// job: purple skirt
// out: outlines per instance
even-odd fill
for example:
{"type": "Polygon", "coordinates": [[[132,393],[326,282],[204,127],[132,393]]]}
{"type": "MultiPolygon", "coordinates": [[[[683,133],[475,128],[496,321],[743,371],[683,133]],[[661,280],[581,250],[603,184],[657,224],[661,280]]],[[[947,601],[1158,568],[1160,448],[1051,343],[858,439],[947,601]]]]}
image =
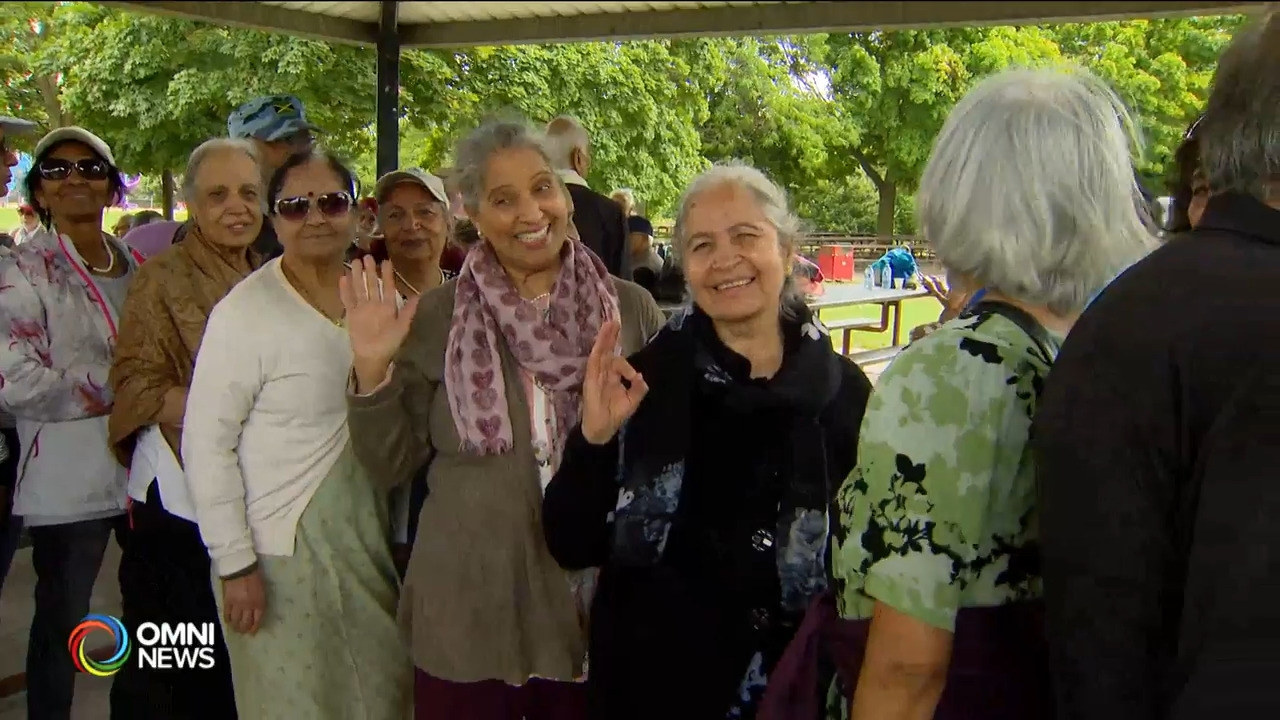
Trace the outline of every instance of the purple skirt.
{"type": "MultiPolygon", "coordinates": [[[[1053,717],[1042,602],[1033,601],[988,608],[962,608],[956,619],[952,656],[945,688],[933,718],[937,720],[1048,720],[1053,717]]],[[[851,621],[838,618],[833,597],[828,593],[814,602],[788,648],[771,673],[768,686],[756,720],[786,720],[819,717],[821,705],[818,671],[820,656],[829,656],[846,687],[856,688],[870,627],[870,620],[851,621]]]]}
{"type": "Polygon", "coordinates": [[[415,720],[584,720],[587,716],[586,687],[584,683],[563,682],[539,679],[532,679],[522,686],[514,686],[499,680],[488,680],[466,683],[447,681],[434,677],[416,668],[414,692],[415,720]]]}

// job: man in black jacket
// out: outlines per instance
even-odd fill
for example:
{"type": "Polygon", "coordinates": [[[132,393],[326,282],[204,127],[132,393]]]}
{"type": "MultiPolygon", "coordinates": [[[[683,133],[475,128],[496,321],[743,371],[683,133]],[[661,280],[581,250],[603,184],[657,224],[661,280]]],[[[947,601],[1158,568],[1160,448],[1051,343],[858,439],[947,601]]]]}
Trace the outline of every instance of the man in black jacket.
{"type": "Polygon", "coordinates": [[[1241,33],[1220,60],[1199,136],[1203,169],[1212,194],[1198,227],[1173,239],[1111,283],[1073,327],[1049,377],[1036,418],[1044,590],[1059,720],[1187,720],[1214,717],[1280,717],[1280,693],[1273,687],[1280,668],[1280,356],[1280,17],[1275,16],[1241,33]]]}
{"type": "Polygon", "coordinates": [[[547,149],[553,165],[567,185],[574,204],[573,220],[584,244],[599,256],[611,274],[620,278],[631,280],[626,221],[621,206],[610,198],[592,190],[585,180],[590,168],[590,144],[588,134],[577,121],[567,116],[559,116],[547,125],[547,149]]]}

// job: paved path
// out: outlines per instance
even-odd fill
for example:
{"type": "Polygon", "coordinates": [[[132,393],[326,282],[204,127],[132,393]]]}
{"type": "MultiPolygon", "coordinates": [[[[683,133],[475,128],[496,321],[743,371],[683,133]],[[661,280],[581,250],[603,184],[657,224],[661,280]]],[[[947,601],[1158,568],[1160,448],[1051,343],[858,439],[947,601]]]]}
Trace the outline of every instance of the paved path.
{"type": "MultiPolygon", "coordinates": [[[[35,578],[30,547],[18,550],[0,596],[0,681],[23,672],[25,660],[29,626],[33,611],[35,578]]],[[[110,680],[80,674],[77,678],[75,703],[71,720],[107,720],[110,680]]],[[[93,612],[115,615],[120,615],[120,601],[117,578],[120,550],[113,540],[108,547],[101,571],[95,585],[90,607],[93,612]]],[[[20,692],[6,697],[0,697],[0,720],[22,720],[26,718],[25,693],[20,692]]]]}

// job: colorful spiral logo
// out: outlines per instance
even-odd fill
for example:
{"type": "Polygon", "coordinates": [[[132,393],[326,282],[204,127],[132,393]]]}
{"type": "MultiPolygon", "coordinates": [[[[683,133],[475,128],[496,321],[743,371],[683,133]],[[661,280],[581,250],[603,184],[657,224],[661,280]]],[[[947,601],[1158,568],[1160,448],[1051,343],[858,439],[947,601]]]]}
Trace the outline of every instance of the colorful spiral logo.
{"type": "Polygon", "coordinates": [[[129,659],[132,648],[126,629],[119,619],[111,616],[92,614],[85,617],[80,624],[75,627],[69,639],[68,648],[75,666],[78,671],[101,677],[107,677],[119,671],[129,659]],[[86,647],[86,639],[95,630],[103,630],[111,634],[115,642],[114,653],[104,661],[97,661],[88,655],[86,647]]]}

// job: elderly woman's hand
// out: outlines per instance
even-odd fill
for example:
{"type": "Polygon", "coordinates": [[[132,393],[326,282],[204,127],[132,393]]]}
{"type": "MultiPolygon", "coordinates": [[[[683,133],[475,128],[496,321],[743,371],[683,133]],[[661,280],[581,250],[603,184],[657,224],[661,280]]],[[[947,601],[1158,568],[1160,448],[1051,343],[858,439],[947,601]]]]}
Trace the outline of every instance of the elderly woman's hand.
{"type": "Polygon", "coordinates": [[[379,283],[377,263],[371,256],[366,256],[360,261],[353,263],[347,274],[340,281],[340,293],[346,313],[346,323],[354,358],[353,367],[356,376],[357,392],[367,393],[384,381],[393,358],[408,334],[412,319],[417,307],[419,296],[411,297],[401,309],[398,305],[394,271],[391,261],[383,261],[379,283]]]}
{"type": "Polygon", "coordinates": [[[921,282],[924,288],[944,306],[938,322],[943,323],[947,322],[958,317],[968,304],[972,294],[947,287],[944,282],[935,276],[925,276],[921,275],[921,282]]]}
{"type": "Polygon", "coordinates": [[[625,359],[614,354],[620,331],[620,323],[615,319],[602,326],[588,359],[583,388],[581,432],[590,444],[602,445],[612,439],[622,425],[636,410],[649,389],[643,378],[625,359]]]}

